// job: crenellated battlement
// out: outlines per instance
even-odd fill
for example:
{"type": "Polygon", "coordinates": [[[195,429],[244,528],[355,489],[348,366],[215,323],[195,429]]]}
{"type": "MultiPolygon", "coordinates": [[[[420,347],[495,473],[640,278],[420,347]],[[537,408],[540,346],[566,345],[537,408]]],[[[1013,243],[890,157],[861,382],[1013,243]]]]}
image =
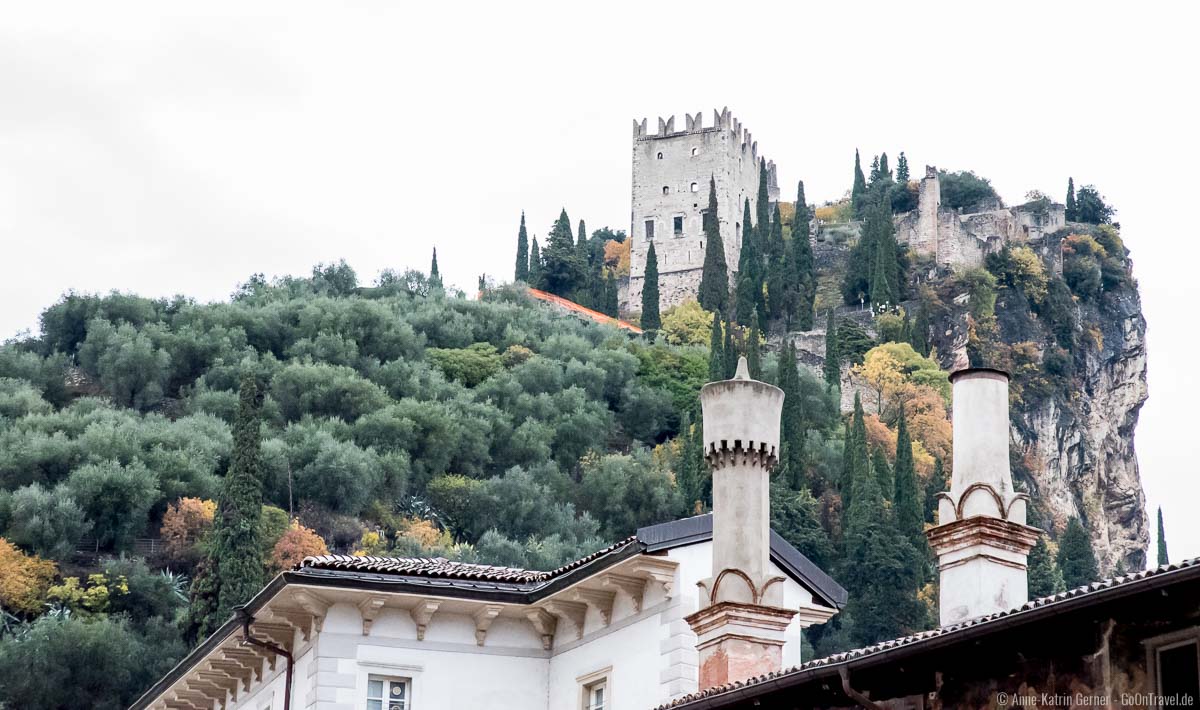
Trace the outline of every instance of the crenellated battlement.
{"type": "Polygon", "coordinates": [[[757,145],[750,131],[725,108],[713,111],[712,125],[707,127],[703,126],[703,111],[685,115],[684,130],[678,132],[675,127],[675,116],[657,118],[658,125],[656,133],[649,133],[648,119],[633,120],[633,136],[636,141],[664,140],[694,134],[728,131],[742,150],[757,159],[757,145]]]}

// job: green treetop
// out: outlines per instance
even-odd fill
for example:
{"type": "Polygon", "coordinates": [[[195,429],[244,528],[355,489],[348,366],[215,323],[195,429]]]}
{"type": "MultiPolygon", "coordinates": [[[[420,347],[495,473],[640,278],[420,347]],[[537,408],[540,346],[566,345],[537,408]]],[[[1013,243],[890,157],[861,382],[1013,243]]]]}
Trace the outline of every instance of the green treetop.
{"type": "Polygon", "coordinates": [[[1088,534],[1079,518],[1071,518],[1060,540],[1057,562],[1068,590],[1094,582],[1098,575],[1097,564],[1088,534]]]}
{"type": "Polygon", "coordinates": [[[896,182],[901,185],[905,185],[910,180],[910,172],[908,162],[905,154],[902,150],[897,160],[896,175],[896,182]]]}
{"type": "Polygon", "coordinates": [[[542,267],[542,261],[539,248],[538,240],[535,236],[531,242],[529,255],[528,278],[529,284],[535,288],[541,289],[544,287],[542,267]]]}
{"type": "Polygon", "coordinates": [[[913,459],[912,444],[908,431],[905,413],[901,405],[897,426],[897,447],[893,474],[894,478],[894,488],[893,507],[896,526],[899,532],[908,538],[916,550],[923,550],[927,543],[924,533],[924,497],[919,490],[913,459]]]}
{"type": "Polygon", "coordinates": [[[853,185],[851,193],[851,205],[856,215],[859,213],[863,205],[863,199],[866,193],[867,186],[865,177],[862,170],[859,152],[856,148],[855,155],[853,181],[853,185]]]}
{"type": "Polygon", "coordinates": [[[1074,179],[1069,177],[1068,182],[1068,187],[1065,205],[1065,219],[1068,221],[1078,221],[1078,208],[1073,180],[1074,179]]]}
{"type": "Polygon", "coordinates": [[[714,311],[727,310],[729,303],[729,280],[725,252],[719,227],[718,206],[716,194],[715,177],[710,176],[710,185],[707,209],[703,214],[703,221],[705,257],[698,295],[698,301],[705,310],[714,311]]]}
{"type": "Polygon", "coordinates": [[[723,325],[721,312],[717,310],[713,315],[708,365],[708,381],[713,382],[725,379],[725,363],[723,325]]]}
{"type": "Polygon", "coordinates": [[[768,296],[768,311],[771,321],[777,320],[785,315],[784,305],[790,300],[785,293],[788,281],[795,281],[785,277],[785,265],[787,250],[782,231],[782,221],[778,204],[773,209],[767,258],[767,277],[766,281],[768,296]]]}
{"type": "Polygon", "coordinates": [[[758,380],[762,381],[762,358],[761,349],[760,326],[757,314],[755,314],[747,336],[746,345],[746,356],[749,373],[752,379],[758,380]]]}
{"type": "Polygon", "coordinates": [[[648,250],[642,294],[642,304],[641,325],[643,329],[648,331],[661,329],[661,317],[660,312],[657,259],[654,244],[651,243],[648,250]]]}
{"type": "Polygon", "coordinates": [[[1169,564],[1169,559],[1163,519],[1163,515],[1161,505],[1157,511],[1157,564],[1161,566],[1169,564]]]}
{"type": "Polygon", "coordinates": [[[514,280],[521,282],[527,282],[529,279],[529,246],[525,220],[525,215],[522,210],[517,242],[517,250],[514,280]]]}
{"type": "Polygon", "coordinates": [[[756,224],[757,234],[760,242],[759,246],[765,250],[766,245],[762,243],[768,239],[771,210],[768,186],[769,186],[769,176],[765,159],[760,157],[758,186],[756,200],[756,224]]]}
{"type": "Polygon", "coordinates": [[[801,391],[801,384],[796,362],[796,352],[791,342],[785,338],[784,346],[777,362],[777,383],[784,394],[784,398],[781,419],[781,439],[780,472],[783,479],[794,491],[807,490],[807,483],[804,467],[805,416],[801,391]]]}
{"type": "Polygon", "coordinates": [[[571,299],[576,288],[582,284],[583,269],[569,217],[564,208],[553,226],[542,254],[542,279],[546,291],[571,299]]]}
{"type": "Polygon", "coordinates": [[[1062,575],[1055,562],[1044,539],[1044,535],[1039,535],[1038,541],[1031,550],[1028,557],[1028,578],[1029,596],[1034,599],[1058,593],[1065,590],[1065,585],[1062,575]]]}
{"type": "Polygon", "coordinates": [[[825,339],[825,357],[823,371],[825,382],[831,386],[840,387],[841,361],[834,311],[831,307],[828,312],[825,339]]]}
{"type": "Polygon", "coordinates": [[[791,234],[791,249],[794,265],[791,270],[795,272],[796,286],[796,302],[794,315],[794,325],[800,330],[805,331],[813,329],[815,299],[817,284],[814,261],[810,239],[810,228],[811,216],[805,199],[804,184],[801,180],[798,185],[798,192],[791,234]]]}
{"type": "Polygon", "coordinates": [[[890,502],[894,491],[894,486],[893,473],[891,467],[888,462],[886,455],[881,447],[875,447],[872,452],[871,460],[873,472],[879,487],[880,495],[886,500],[890,502]]]}
{"type": "Polygon", "coordinates": [[[440,287],[441,283],[441,279],[438,265],[436,247],[433,248],[429,280],[431,285],[438,284],[440,287]]]}
{"type": "Polygon", "coordinates": [[[197,579],[193,585],[189,624],[193,638],[201,639],[206,637],[231,616],[234,607],[250,600],[263,586],[263,550],[259,524],[263,503],[263,484],[260,461],[260,425],[259,412],[262,396],[253,376],[248,373],[242,377],[239,395],[239,407],[233,430],[234,445],[231,462],[218,503],[211,534],[211,545],[202,568],[207,579],[197,579]]]}

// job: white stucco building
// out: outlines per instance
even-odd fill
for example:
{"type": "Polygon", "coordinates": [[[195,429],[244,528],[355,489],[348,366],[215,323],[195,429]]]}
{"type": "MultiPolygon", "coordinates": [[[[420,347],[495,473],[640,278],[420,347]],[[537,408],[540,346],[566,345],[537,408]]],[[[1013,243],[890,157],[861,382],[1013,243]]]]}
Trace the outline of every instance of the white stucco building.
{"type": "MultiPolygon", "coordinates": [[[[396,559],[331,555],[307,560],[300,568],[279,575],[246,606],[252,635],[293,655],[291,708],[424,710],[428,708],[596,709],[613,710],[649,708],[697,689],[697,642],[684,617],[698,610],[698,582],[712,573],[712,517],[706,515],[640,529],[635,536],[557,570],[537,572],[428,559],[396,559]]],[[[282,710],[288,690],[287,659],[281,654],[243,643],[244,623],[233,618],[136,703],[135,708],[222,708],[282,710]]],[[[784,663],[800,662],[800,627],[829,618],[846,601],[843,589],[785,541],[772,533],[770,557],[775,573],[784,578],[783,603],[798,613],[787,630],[784,663]]]]}

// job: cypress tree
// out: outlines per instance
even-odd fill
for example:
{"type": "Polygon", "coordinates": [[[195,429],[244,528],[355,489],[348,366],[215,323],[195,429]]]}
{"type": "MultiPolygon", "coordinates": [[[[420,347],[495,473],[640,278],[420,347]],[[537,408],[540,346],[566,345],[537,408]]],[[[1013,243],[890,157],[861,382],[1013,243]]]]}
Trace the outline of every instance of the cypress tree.
{"type": "Polygon", "coordinates": [[[1079,518],[1071,518],[1060,541],[1057,562],[1067,588],[1071,589],[1088,584],[1096,580],[1098,573],[1097,564],[1088,534],[1079,518]]]}
{"type": "MultiPolygon", "coordinates": [[[[846,514],[844,567],[841,576],[851,594],[847,609],[854,622],[851,634],[858,643],[869,644],[884,638],[892,638],[916,631],[924,622],[925,612],[917,597],[921,576],[916,554],[906,537],[896,534],[889,518],[884,497],[878,484],[879,476],[870,470],[864,430],[862,434],[862,403],[856,401],[853,429],[854,446],[859,450],[855,457],[853,492],[846,514]]],[[[875,459],[882,459],[886,469],[886,460],[881,453],[875,459]]]]}
{"type": "Polygon", "coordinates": [[[724,379],[732,379],[736,372],[737,363],[739,355],[738,350],[733,339],[734,324],[731,318],[727,317],[725,324],[724,333],[723,353],[724,357],[724,379]]]}
{"type": "Polygon", "coordinates": [[[863,205],[863,201],[866,191],[866,181],[861,166],[859,151],[856,148],[853,181],[853,185],[851,193],[851,203],[854,214],[859,215],[863,205]]]}
{"type": "Polygon", "coordinates": [[[785,279],[785,261],[787,250],[782,231],[782,221],[778,204],[773,209],[767,258],[767,274],[768,312],[770,321],[764,321],[764,325],[774,321],[784,316],[784,305],[789,300],[785,293],[786,288],[785,279]]]}
{"type": "Polygon", "coordinates": [[[758,318],[756,314],[749,329],[749,333],[747,337],[746,354],[748,369],[751,377],[756,380],[762,380],[762,362],[760,336],[760,326],[758,318]]]}
{"type": "Polygon", "coordinates": [[[655,247],[652,242],[648,250],[642,294],[642,303],[641,326],[646,331],[657,330],[661,329],[661,323],[658,280],[658,268],[655,247]]]}
{"type": "Polygon", "coordinates": [[[682,413],[679,440],[680,445],[678,485],[686,507],[684,514],[691,515],[703,497],[703,472],[702,443],[697,426],[692,423],[690,411],[682,413]]]}
{"type": "Polygon", "coordinates": [[[923,551],[927,545],[924,530],[923,496],[918,491],[918,484],[913,459],[911,439],[908,432],[905,412],[901,405],[897,427],[897,449],[893,474],[894,478],[893,510],[898,531],[909,539],[916,550],[923,551]]]}
{"type": "Polygon", "coordinates": [[[831,308],[828,312],[825,339],[825,357],[823,371],[826,383],[836,387],[840,387],[841,362],[834,312],[831,308]]]}
{"type": "Polygon", "coordinates": [[[890,503],[894,490],[894,486],[893,473],[889,464],[885,452],[879,447],[874,447],[872,454],[872,468],[882,498],[890,503]]]}
{"type": "Polygon", "coordinates": [[[776,380],[784,395],[781,419],[781,450],[779,459],[781,476],[793,490],[804,490],[807,486],[804,468],[804,448],[805,438],[803,402],[801,392],[801,385],[796,360],[796,352],[792,343],[786,339],[777,363],[777,373],[776,380]]]}
{"type": "Polygon", "coordinates": [[[749,324],[761,296],[762,284],[760,272],[761,261],[759,249],[759,232],[751,226],[751,216],[748,198],[744,204],[744,217],[743,242],[739,258],[737,282],[735,317],[738,323],[749,324]]]}
{"type": "Polygon", "coordinates": [[[514,280],[520,282],[528,282],[529,278],[529,246],[525,220],[525,215],[522,210],[517,243],[517,250],[514,280]]]}
{"type": "Polygon", "coordinates": [[[879,166],[880,179],[885,182],[892,182],[892,177],[891,170],[889,169],[888,158],[886,152],[882,152],[880,157],[879,166]]]}
{"type": "Polygon", "coordinates": [[[698,294],[698,300],[702,308],[709,311],[727,310],[729,303],[729,280],[725,252],[719,226],[718,207],[714,177],[710,175],[710,188],[707,208],[703,216],[703,226],[705,238],[705,259],[698,294]]]}
{"type": "Polygon", "coordinates": [[[929,356],[928,334],[930,328],[925,299],[922,297],[918,302],[917,311],[910,335],[910,343],[916,352],[925,357],[929,356]]]}
{"type": "Polygon", "coordinates": [[[858,488],[862,486],[861,478],[872,478],[870,453],[868,449],[863,408],[860,396],[856,391],[853,410],[843,455],[843,475],[841,483],[842,507],[843,517],[848,514],[858,488]]]}
{"type": "Polygon", "coordinates": [[[429,280],[431,286],[434,285],[441,286],[442,283],[438,266],[436,247],[433,248],[433,249],[429,280]]]}
{"type": "Polygon", "coordinates": [[[934,461],[934,467],[925,491],[925,521],[933,524],[937,523],[938,494],[948,490],[942,458],[938,457],[934,461]]]}
{"type": "Polygon", "coordinates": [[[1043,536],[1039,535],[1038,541],[1031,550],[1028,557],[1028,586],[1030,598],[1034,599],[1051,595],[1065,590],[1065,584],[1063,578],[1047,545],[1043,536]]]}
{"type": "Polygon", "coordinates": [[[604,278],[605,292],[604,308],[601,310],[607,315],[616,319],[619,315],[619,292],[617,284],[612,272],[606,270],[604,278]]]}
{"type": "Polygon", "coordinates": [[[1078,206],[1073,182],[1073,178],[1069,178],[1068,183],[1068,188],[1065,206],[1065,219],[1068,221],[1079,221],[1078,206]]]}
{"type": "Polygon", "coordinates": [[[263,485],[260,462],[260,429],[259,412],[262,396],[253,376],[248,374],[242,376],[239,394],[239,407],[233,430],[234,445],[230,467],[225,477],[214,520],[209,551],[201,568],[204,580],[197,579],[193,587],[189,616],[189,626],[195,639],[205,638],[231,616],[233,608],[250,600],[263,586],[263,565],[259,523],[263,502],[263,485]]]}
{"type": "Polygon", "coordinates": [[[795,273],[797,283],[795,325],[799,330],[806,331],[813,329],[814,317],[814,306],[817,283],[815,267],[810,239],[810,226],[811,218],[806,201],[803,180],[798,183],[798,193],[791,234],[791,243],[794,265],[792,269],[795,273]]]}
{"type": "Polygon", "coordinates": [[[718,309],[713,315],[710,343],[708,378],[709,382],[719,381],[725,379],[725,361],[721,313],[718,309]]]}
{"type": "Polygon", "coordinates": [[[907,159],[905,154],[902,150],[897,160],[896,177],[896,182],[901,185],[905,185],[910,180],[910,173],[907,159]]]}
{"type": "Polygon", "coordinates": [[[770,211],[769,184],[769,177],[765,159],[760,157],[758,187],[756,201],[756,223],[757,235],[760,243],[759,247],[765,249],[767,245],[763,244],[768,238],[771,215],[770,211]]]}
{"type": "Polygon", "coordinates": [[[873,187],[880,181],[880,165],[879,156],[875,155],[872,160],[871,169],[868,179],[868,187],[873,187]]]}
{"type": "Polygon", "coordinates": [[[529,256],[528,277],[529,284],[535,288],[542,289],[544,285],[543,281],[542,266],[542,262],[538,242],[536,236],[532,239],[529,256]]]}
{"type": "Polygon", "coordinates": [[[1160,566],[1169,564],[1169,560],[1162,509],[1159,505],[1157,512],[1157,564],[1160,566]]]}

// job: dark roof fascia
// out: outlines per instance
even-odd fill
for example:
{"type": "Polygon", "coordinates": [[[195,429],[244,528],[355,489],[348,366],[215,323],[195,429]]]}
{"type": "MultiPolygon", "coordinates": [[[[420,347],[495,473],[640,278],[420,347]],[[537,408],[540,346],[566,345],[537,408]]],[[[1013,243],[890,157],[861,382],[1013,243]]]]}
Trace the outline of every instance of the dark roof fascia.
{"type": "MultiPolygon", "coordinates": [[[[795,580],[814,594],[817,602],[835,609],[842,609],[848,598],[848,592],[827,574],[798,550],[775,532],[770,530],[770,558],[795,580]]],[[[706,514],[637,529],[637,539],[645,544],[647,552],[657,552],[712,540],[712,514],[706,514]]]]}
{"type": "MultiPolygon", "coordinates": [[[[147,707],[162,693],[182,677],[197,663],[214,650],[230,636],[242,627],[241,619],[235,614],[181,660],[162,678],[146,691],[130,706],[131,710],[139,710],[147,707]]],[[[287,573],[279,573],[245,605],[246,611],[252,616],[259,610],[287,584],[287,573]]]]}
{"type": "Polygon", "coordinates": [[[999,631],[1027,625],[1101,604],[1200,578],[1200,565],[1192,565],[1121,584],[1019,611],[902,645],[880,649],[864,655],[847,658],[821,665],[783,673],[757,682],[752,681],[724,692],[669,706],[673,710],[704,710],[727,707],[777,691],[794,689],[811,681],[838,677],[841,669],[856,670],[892,663],[949,646],[970,642],[999,631]]]}

